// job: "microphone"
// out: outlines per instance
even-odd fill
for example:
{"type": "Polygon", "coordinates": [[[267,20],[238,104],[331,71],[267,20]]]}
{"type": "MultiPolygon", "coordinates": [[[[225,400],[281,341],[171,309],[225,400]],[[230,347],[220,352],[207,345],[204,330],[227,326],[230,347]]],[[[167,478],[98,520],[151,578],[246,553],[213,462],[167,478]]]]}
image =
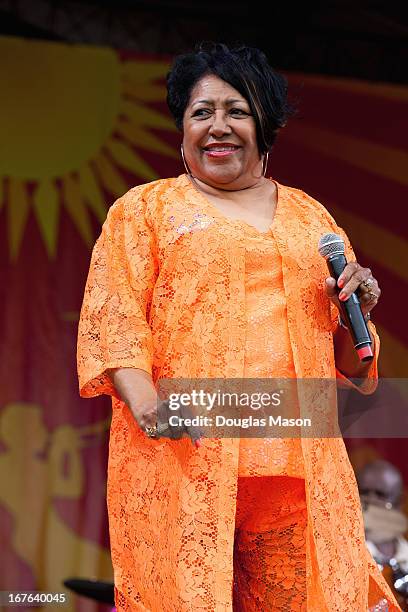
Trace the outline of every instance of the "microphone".
{"type": "MultiPolygon", "coordinates": [[[[345,302],[340,301],[340,305],[342,317],[346,324],[352,337],[355,348],[361,361],[365,362],[373,359],[372,344],[366,322],[362,313],[359,299],[355,291],[345,302]]],[[[321,236],[318,246],[319,252],[326,260],[330,275],[337,281],[347,264],[345,253],[345,246],[342,237],[333,233],[328,233],[321,236]]],[[[337,293],[341,290],[336,285],[337,293]]]]}

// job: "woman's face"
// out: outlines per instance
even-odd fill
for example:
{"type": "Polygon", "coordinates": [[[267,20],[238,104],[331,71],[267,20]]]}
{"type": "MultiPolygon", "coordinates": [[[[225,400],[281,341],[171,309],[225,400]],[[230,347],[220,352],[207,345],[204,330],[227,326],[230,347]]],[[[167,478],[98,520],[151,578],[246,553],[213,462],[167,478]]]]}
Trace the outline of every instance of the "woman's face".
{"type": "Polygon", "coordinates": [[[253,185],[262,178],[262,164],[257,145],[255,121],[247,101],[240,93],[227,83],[214,75],[206,75],[197,82],[191,93],[190,99],[183,118],[183,144],[185,158],[193,176],[212,186],[227,190],[240,189],[253,185]]]}

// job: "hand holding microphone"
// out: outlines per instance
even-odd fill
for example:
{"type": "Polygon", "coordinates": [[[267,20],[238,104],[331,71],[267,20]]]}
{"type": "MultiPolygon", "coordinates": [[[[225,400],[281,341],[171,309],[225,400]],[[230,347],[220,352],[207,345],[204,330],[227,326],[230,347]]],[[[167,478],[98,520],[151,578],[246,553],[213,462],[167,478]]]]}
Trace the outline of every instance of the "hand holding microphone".
{"type": "Polygon", "coordinates": [[[368,361],[372,359],[371,339],[365,318],[377,303],[381,293],[376,279],[372,277],[371,270],[363,267],[356,262],[347,263],[345,256],[345,246],[342,237],[335,234],[330,233],[322,236],[319,242],[319,252],[326,260],[331,277],[326,280],[326,290],[329,297],[339,309],[343,323],[349,330],[357,352],[361,361],[368,361]]]}

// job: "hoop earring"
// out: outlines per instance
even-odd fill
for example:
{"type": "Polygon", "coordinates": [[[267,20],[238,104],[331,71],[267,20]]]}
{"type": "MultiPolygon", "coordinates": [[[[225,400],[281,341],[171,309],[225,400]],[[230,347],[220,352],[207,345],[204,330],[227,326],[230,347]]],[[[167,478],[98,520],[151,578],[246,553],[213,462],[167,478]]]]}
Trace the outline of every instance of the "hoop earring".
{"type": "Polygon", "coordinates": [[[187,163],[185,158],[183,144],[181,144],[180,147],[182,160],[187,174],[191,176],[191,177],[193,176],[189,167],[187,163]]]}
{"type": "Polygon", "coordinates": [[[269,157],[269,151],[267,151],[264,156],[263,159],[262,172],[262,176],[265,177],[267,169],[269,157]]]}

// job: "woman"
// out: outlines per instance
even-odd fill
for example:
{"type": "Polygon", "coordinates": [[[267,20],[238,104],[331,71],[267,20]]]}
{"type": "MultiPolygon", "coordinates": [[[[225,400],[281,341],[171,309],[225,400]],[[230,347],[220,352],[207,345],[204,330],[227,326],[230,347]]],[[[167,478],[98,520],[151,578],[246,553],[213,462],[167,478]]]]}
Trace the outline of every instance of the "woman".
{"type": "MultiPolygon", "coordinates": [[[[156,385],[161,378],[200,378],[362,378],[361,392],[374,390],[377,365],[359,363],[347,330],[337,321],[338,301],[335,279],[327,278],[326,262],[317,253],[317,242],[324,232],[341,232],[326,210],[310,196],[265,177],[268,152],[289,114],[284,78],[273,71],[260,51],[244,47],[233,50],[219,44],[177,58],[168,77],[168,104],[183,135],[182,152],[187,174],[133,188],[112,206],[93,252],[79,327],[78,361],[81,395],[88,398],[105,392],[113,396],[108,488],[111,544],[118,610],[293,610],[334,611],[399,610],[397,605],[366,550],[358,494],[352,470],[341,438],[264,439],[204,438],[196,449],[186,437],[175,441],[159,436],[156,385]]],[[[359,288],[364,315],[376,305],[381,291],[369,270],[350,262],[339,280],[342,300],[359,288]]],[[[377,357],[379,342],[372,323],[369,325],[377,357]]]]}

